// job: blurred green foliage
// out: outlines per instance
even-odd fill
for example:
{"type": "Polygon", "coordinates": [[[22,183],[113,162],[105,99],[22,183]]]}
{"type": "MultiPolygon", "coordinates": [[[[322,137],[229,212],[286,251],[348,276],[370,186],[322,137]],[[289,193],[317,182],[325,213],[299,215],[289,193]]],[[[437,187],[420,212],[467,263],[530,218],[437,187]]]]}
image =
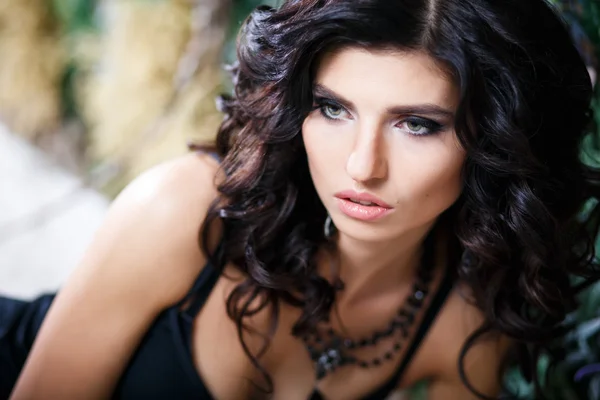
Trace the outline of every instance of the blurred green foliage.
{"type": "Polygon", "coordinates": [[[260,5],[278,6],[283,1],[279,0],[233,0],[233,4],[231,18],[231,22],[229,28],[229,39],[226,44],[224,51],[224,61],[229,64],[236,60],[236,39],[240,26],[252,10],[260,5]]]}
{"type": "MultiPolygon", "coordinates": [[[[600,399],[600,374],[589,374],[579,380],[575,380],[576,375],[583,367],[600,363],[600,284],[595,284],[580,295],[579,299],[581,305],[576,312],[568,316],[564,326],[570,327],[568,333],[563,340],[554,344],[555,348],[560,349],[564,352],[564,359],[560,362],[552,364],[548,357],[543,357],[538,365],[538,375],[542,380],[548,400],[577,400],[600,399]]],[[[600,60],[600,2],[596,0],[551,0],[559,8],[570,27],[572,35],[586,62],[598,70],[598,60],[600,60]]],[[[600,167],[600,84],[596,84],[593,101],[591,105],[594,116],[595,124],[583,144],[582,159],[587,164],[600,167]]],[[[534,399],[533,387],[525,381],[517,370],[513,369],[508,372],[505,380],[510,388],[520,394],[521,399],[534,399]]],[[[596,254],[600,254],[600,243],[596,243],[596,254]]],[[[597,204],[598,200],[591,200],[587,207],[597,204]]],[[[583,215],[587,214],[585,209],[583,215]]]]}
{"type": "Polygon", "coordinates": [[[77,61],[73,56],[74,52],[75,42],[79,34],[94,34],[98,33],[98,26],[95,17],[97,4],[97,0],[52,0],[52,6],[62,28],[63,41],[68,53],[67,63],[63,74],[62,85],[62,101],[63,117],[66,119],[79,118],[79,115],[75,93],[75,81],[80,67],[77,61]]]}
{"type": "Polygon", "coordinates": [[[96,28],[94,17],[97,4],[97,0],[52,0],[55,11],[64,29],[67,34],[72,34],[79,31],[88,31],[96,28]]]}

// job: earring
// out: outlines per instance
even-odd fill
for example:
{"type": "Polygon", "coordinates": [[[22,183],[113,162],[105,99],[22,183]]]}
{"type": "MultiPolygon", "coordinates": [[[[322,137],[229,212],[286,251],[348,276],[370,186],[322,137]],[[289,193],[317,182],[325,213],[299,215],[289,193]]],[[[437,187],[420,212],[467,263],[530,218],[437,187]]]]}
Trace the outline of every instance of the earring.
{"type": "Polygon", "coordinates": [[[331,216],[328,214],[324,224],[324,235],[326,239],[331,239],[337,232],[337,228],[333,222],[331,216]]]}

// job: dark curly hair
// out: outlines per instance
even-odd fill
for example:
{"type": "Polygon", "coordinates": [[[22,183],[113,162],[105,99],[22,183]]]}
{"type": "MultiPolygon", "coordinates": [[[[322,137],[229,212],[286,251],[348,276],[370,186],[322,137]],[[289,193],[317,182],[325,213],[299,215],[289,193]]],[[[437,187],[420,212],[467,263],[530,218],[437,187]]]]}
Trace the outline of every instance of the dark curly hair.
{"type": "Polygon", "coordinates": [[[225,117],[215,142],[225,179],[217,186],[221,197],[213,204],[202,228],[202,245],[214,265],[221,268],[229,261],[244,274],[246,280],[238,285],[227,300],[228,315],[237,323],[239,337],[249,358],[263,373],[271,390],[272,382],[258,360],[269,344],[269,336],[259,354],[252,354],[244,342],[245,318],[267,307],[271,313],[272,333],[278,324],[278,304],[283,301],[303,310],[293,329],[294,335],[308,331],[330,313],[335,297],[334,286],[317,274],[314,256],[318,248],[326,243],[322,230],[326,214],[311,180],[301,137],[301,125],[313,106],[312,84],[319,57],[326,51],[340,46],[425,52],[439,63],[460,89],[460,101],[455,120],[456,133],[468,156],[464,166],[464,191],[449,212],[462,260],[455,265],[458,278],[472,290],[472,300],[484,314],[485,324],[466,341],[458,364],[464,384],[481,397],[465,377],[463,363],[465,353],[485,332],[498,332],[516,340],[521,371],[536,384],[541,395],[535,364],[550,341],[560,335],[560,324],[577,305],[576,296],[581,288],[597,280],[594,246],[600,223],[599,193],[600,171],[582,162],[580,155],[586,132],[591,132],[591,102],[593,91],[588,73],[562,19],[547,1],[535,0],[288,0],[278,9],[261,5],[245,21],[238,39],[238,62],[231,67],[235,92],[218,100],[225,117]],[[217,218],[223,221],[223,241],[219,251],[208,251],[209,227],[217,218]]]}

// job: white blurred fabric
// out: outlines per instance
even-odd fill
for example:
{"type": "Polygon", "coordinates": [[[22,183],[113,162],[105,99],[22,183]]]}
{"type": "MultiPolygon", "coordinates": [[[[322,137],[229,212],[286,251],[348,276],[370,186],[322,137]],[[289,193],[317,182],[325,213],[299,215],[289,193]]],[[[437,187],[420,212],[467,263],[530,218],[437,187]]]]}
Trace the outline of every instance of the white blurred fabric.
{"type": "Polygon", "coordinates": [[[5,126],[0,125],[0,295],[26,298],[30,298],[44,292],[57,290],[77,264],[104,216],[110,202],[96,191],[83,187],[81,180],[52,162],[40,151],[7,130],[5,126]]]}

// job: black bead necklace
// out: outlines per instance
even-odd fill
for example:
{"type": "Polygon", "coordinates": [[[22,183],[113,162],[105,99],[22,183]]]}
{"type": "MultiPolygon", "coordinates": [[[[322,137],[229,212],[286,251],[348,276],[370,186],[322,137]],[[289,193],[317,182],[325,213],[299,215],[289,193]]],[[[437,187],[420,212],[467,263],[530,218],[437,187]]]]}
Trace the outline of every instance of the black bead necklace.
{"type": "Polygon", "coordinates": [[[328,328],[324,335],[316,329],[301,337],[315,366],[316,379],[320,380],[340,367],[351,365],[356,365],[361,368],[369,368],[379,366],[386,361],[392,360],[395,354],[401,350],[403,342],[408,339],[409,333],[418,313],[427,299],[433,275],[434,261],[433,235],[429,234],[425,241],[419,269],[412,291],[388,325],[386,329],[376,331],[368,337],[357,340],[340,337],[332,328],[328,328]],[[397,336],[390,350],[386,351],[382,356],[366,360],[359,359],[348,353],[350,351],[361,349],[377,345],[381,340],[396,336],[397,336]]]}

